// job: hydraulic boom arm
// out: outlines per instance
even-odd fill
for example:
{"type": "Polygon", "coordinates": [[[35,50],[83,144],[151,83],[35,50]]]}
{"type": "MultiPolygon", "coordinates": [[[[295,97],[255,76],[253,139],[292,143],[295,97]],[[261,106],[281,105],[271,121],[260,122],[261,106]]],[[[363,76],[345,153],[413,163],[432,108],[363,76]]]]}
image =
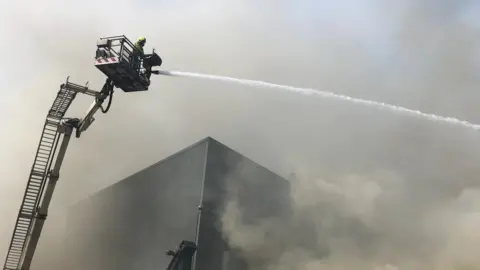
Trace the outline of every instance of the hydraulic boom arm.
{"type": "Polygon", "coordinates": [[[29,270],[41,232],[48,213],[48,209],[59,175],[60,170],[73,130],[76,129],[76,137],[80,137],[81,132],[85,131],[93,121],[93,115],[101,106],[106,97],[110,94],[110,102],[113,91],[113,84],[108,78],[101,92],[94,91],[87,87],[68,82],[68,77],[66,83],[62,84],[48,113],[29,178],[17,219],[4,266],[3,270],[29,270]],[[73,118],[64,118],[66,112],[70,106],[77,93],[81,93],[94,96],[95,100],[83,119],[73,118]]]}

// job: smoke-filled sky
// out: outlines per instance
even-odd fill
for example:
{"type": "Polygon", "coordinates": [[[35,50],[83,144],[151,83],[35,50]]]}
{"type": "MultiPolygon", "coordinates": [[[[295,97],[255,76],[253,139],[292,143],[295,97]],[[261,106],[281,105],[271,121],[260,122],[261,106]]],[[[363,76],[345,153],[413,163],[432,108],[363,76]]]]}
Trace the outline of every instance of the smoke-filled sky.
{"type": "MultiPolygon", "coordinates": [[[[46,114],[60,84],[69,76],[71,81],[81,84],[90,80],[90,86],[99,89],[105,78],[92,66],[96,40],[102,36],[124,34],[134,39],[139,35],[147,37],[147,51],[154,47],[164,60],[163,68],[261,80],[320,89],[394,104],[480,123],[479,99],[480,72],[479,5],[476,1],[447,0],[363,1],[210,1],[62,1],[3,1],[0,5],[0,33],[3,37],[0,70],[2,128],[0,132],[0,212],[0,254],[5,254],[46,114]]],[[[154,77],[150,92],[128,94],[116,90],[111,110],[105,115],[99,114],[94,123],[81,139],[72,140],[61,174],[37,256],[48,257],[48,244],[56,242],[55,230],[63,230],[62,212],[72,203],[206,136],[211,136],[282,175],[297,172],[294,196],[299,215],[305,215],[316,226],[318,234],[310,237],[326,240],[333,252],[325,262],[329,269],[343,269],[353,264],[359,269],[372,269],[389,264],[390,269],[458,269],[480,263],[475,252],[480,243],[479,169],[477,165],[480,161],[479,134],[469,130],[424,121],[346,103],[228,84],[182,78],[154,77]],[[324,225],[326,215],[330,226],[324,225]]],[[[292,252],[283,256],[280,264],[288,267],[271,269],[322,269],[307,253],[292,246],[292,252]]],[[[92,100],[79,96],[72,109],[72,116],[81,116],[92,100]]]]}

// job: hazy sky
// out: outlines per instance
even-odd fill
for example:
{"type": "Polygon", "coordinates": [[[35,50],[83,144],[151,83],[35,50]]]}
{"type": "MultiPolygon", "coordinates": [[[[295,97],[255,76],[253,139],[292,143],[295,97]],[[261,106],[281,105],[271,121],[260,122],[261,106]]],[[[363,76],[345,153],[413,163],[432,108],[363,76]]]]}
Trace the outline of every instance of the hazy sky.
{"type": "MultiPolygon", "coordinates": [[[[24,2],[4,1],[0,3],[0,33],[3,37],[0,70],[2,128],[0,132],[0,209],[3,218],[0,224],[0,254],[5,254],[47,111],[61,83],[70,75],[72,81],[81,84],[88,80],[93,88],[100,89],[104,78],[92,65],[96,39],[102,36],[124,34],[134,39],[139,35],[147,37],[147,51],[154,47],[164,60],[163,68],[255,79],[332,91],[361,98],[382,101],[441,115],[452,116],[480,123],[479,61],[480,57],[479,21],[480,5],[474,1],[382,1],[376,0],[354,1],[174,1],[61,1],[48,0],[24,2]]],[[[478,133],[467,130],[391,114],[355,105],[286,93],[190,79],[154,77],[150,92],[126,94],[117,88],[110,113],[97,116],[97,120],[81,138],[72,140],[37,255],[46,254],[47,241],[55,241],[52,232],[63,229],[62,216],[66,206],[206,136],[211,136],[282,175],[299,170],[307,191],[321,194],[331,192],[319,183],[334,184],[336,192],[349,198],[342,209],[361,219],[372,232],[384,234],[372,251],[375,256],[358,259],[366,266],[390,260],[401,269],[422,269],[440,262],[472,262],[478,258],[468,251],[457,252],[463,247],[479,245],[478,232],[467,230],[480,226],[480,208],[471,194],[478,192],[480,151],[478,133]],[[362,191],[365,186],[375,186],[375,199],[367,199],[362,191]],[[369,205],[369,220],[357,207],[360,201],[369,205]],[[424,260],[413,266],[409,263],[419,258],[413,254],[421,249],[424,260]],[[358,184],[351,188],[351,180],[358,184]]],[[[80,96],[72,108],[71,116],[81,116],[92,100],[80,96]]],[[[330,267],[342,267],[342,259],[353,255],[337,243],[340,251],[330,267]]]]}

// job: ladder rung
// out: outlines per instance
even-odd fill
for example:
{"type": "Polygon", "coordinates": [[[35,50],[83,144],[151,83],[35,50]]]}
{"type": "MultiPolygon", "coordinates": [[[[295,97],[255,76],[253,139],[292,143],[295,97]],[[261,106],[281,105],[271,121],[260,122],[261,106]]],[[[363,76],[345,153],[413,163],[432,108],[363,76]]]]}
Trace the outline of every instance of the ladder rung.
{"type": "Polygon", "coordinates": [[[31,204],[34,204],[35,203],[37,198],[39,194],[39,192],[35,193],[31,193],[31,192],[25,195],[25,202],[27,202],[31,204]]]}
{"type": "Polygon", "coordinates": [[[53,141],[51,142],[41,142],[41,143],[38,148],[39,152],[44,151],[46,151],[48,153],[50,152],[53,145],[53,141]]]}
{"type": "Polygon", "coordinates": [[[43,181],[44,177],[37,175],[31,175],[31,177],[29,179],[29,183],[35,187],[36,187],[40,186],[43,181]]]}
{"type": "Polygon", "coordinates": [[[41,141],[49,143],[53,143],[56,134],[48,134],[46,133],[42,136],[41,141]]]}
{"type": "Polygon", "coordinates": [[[32,174],[33,175],[42,176],[42,177],[46,175],[42,172],[36,171],[32,171],[31,175],[32,174]]]}
{"type": "Polygon", "coordinates": [[[13,260],[19,260],[22,254],[20,253],[21,254],[17,254],[9,253],[8,257],[13,260]]]}
{"type": "Polygon", "coordinates": [[[53,147],[48,148],[50,149],[40,148],[38,148],[37,153],[36,159],[48,159],[52,150],[53,147]]]}
{"type": "MultiPolygon", "coordinates": [[[[47,146],[49,145],[53,145],[54,139],[56,138],[47,136],[42,136],[40,143],[42,143],[46,145],[47,146]]],[[[40,145],[39,146],[40,148],[40,145]]]]}
{"type": "Polygon", "coordinates": [[[39,188],[43,182],[43,178],[38,176],[33,176],[29,178],[31,179],[30,180],[29,182],[32,187],[34,187],[39,188]]]}
{"type": "Polygon", "coordinates": [[[48,142],[45,142],[41,141],[39,145],[39,149],[43,149],[43,147],[47,147],[48,148],[52,146],[52,143],[48,142]]]}
{"type": "Polygon", "coordinates": [[[48,154],[40,153],[42,155],[37,155],[37,156],[34,161],[34,162],[43,161],[48,161],[50,159],[48,154]]]}
{"type": "Polygon", "coordinates": [[[33,218],[33,214],[31,213],[26,214],[28,213],[20,213],[20,215],[22,218],[26,218],[31,219],[33,218]]]}
{"type": "Polygon", "coordinates": [[[13,242],[12,245],[12,247],[20,247],[20,249],[23,245],[23,243],[13,242]]]}
{"type": "MultiPolygon", "coordinates": [[[[21,247],[22,247],[25,241],[25,238],[21,238],[16,234],[18,233],[15,233],[14,237],[14,241],[12,242],[12,246],[21,247]]],[[[14,231],[16,232],[18,231],[14,231]]]]}
{"type": "Polygon", "coordinates": [[[29,218],[27,219],[26,220],[23,216],[22,219],[18,222],[21,224],[27,227],[29,227],[31,223],[31,217],[33,217],[33,214],[29,214],[29,218]]]}
{"type": "MultiPolygon", "coordinates": [[[[22,236],[27,234],[28,232],[28,228],[26,229],[21,229],[21,230],[18,228],[16,228],[16,233],[15,233],[17,237],[21,232],[22,236]]],[[[20,244],[19,242],[18,244],[20,244]]]]}
{"type": "MultiPolygon", "coordinates": [[[[44,172],[46,168],[44,167],[46,166],[42,166],[38,164],[35,164],[34,162],[34,167],[38,167],[39,168],[34,168],[35,171],[40,172],[44,172]]],[[[38,176],[40,175],[35,175],[38,176]]]]}
{"type": "Polygon", "coordinates": [[[42,136],[41,139],[41,141],[47,142],[50,143],[48,142],[53,142],[54,138],[55,137],[42,136]]]}
{"type": "Polygon", "coordinates": [[[43,172],[45,169],[45,165],[39,164],[37,164],[37,161],[40,160],[44,160],[44,158],[40,159],[41,158],[37,158],[34,163],[34,166],[42,168],[40,170],[36,170],[36,171],[43,172]]]}
{"type": "Polygon", "coordinates": [[[30,178],[29,185],[30,186],[34,188],[40,188],[42,181],[43,178],[41,178],[38,176],[33,176],[30,178]]]}
{"type": "Polygon", "coordinates": [[[57,130],[57,128],[48,128],[48,126],[46,126],[44,130],[43,135],[51,135],[51,136],[56,134],[57,130]]]}
{"type": "Polygon", "coordinates": [[[36,198],[39,193],[38,189],[37,191],[27,191],[26,194],[27,194],[26,199],[27,197],[32,198],[36,198]]]}
{"type": "Polygon", "coordinates": [[[37,198],[35,197],[32,198],[31,196],[27,197],[27,195],[24,199],[24,202],[22,204],[22,211],[25,210],[27,209],[25,208],[32,209],[33,209],[36,204],[37,198]]]}
{"type": "Polygon", "coordinates": [[[50,112],[49,110],[49,113],[47,117],[50,119],[58,120],[58,121],[62,119],[63,116],[61,115],[56,115],[53,111],[52,109],[50,112]]]}
{"type": "Polygon", "coordinates": [[[37,162],[35,162],[34,165],[34,166],[39,168],[38,169],[37,171],[44,171],[46,169],[46,165],[45,164],[41,164],[37,162]]]}
{"type": "Polygon", "coordinates": [[[33,189],[38,189],[40,188],[43,181],[42,182],[43,178],[44,177],[40,178],[39,176],[33,176],[29,179],[28,186],[26,187],[33,189]]]}
{"type": "Polygon", "coordinates": [[[32,201],[32,202],[36,200],[37,196],[39,193],[40,192],[29,191],[27,190],[25,194],[25,201],[32,201]]]}
{"type": "Polygon", "coordinates": [[[51,130],[45,130],[43,136],[44,137],[46,137],[48,139],[53,139],[56,134],[57,131],[55,130],[49,131],[51,130]]]}
{"type": "MultiPolygon", "coordinates": [[[[39,163],[35,162],[34,165],[36,171],[42,171],[42,172],[46,170],[46,164],[39,163]]],[[[40,175],[35,175],[38,177],[40,177],[40,175]]],[[[42,178],[40,179],[43,179],[43,175],[42,178]]]]}

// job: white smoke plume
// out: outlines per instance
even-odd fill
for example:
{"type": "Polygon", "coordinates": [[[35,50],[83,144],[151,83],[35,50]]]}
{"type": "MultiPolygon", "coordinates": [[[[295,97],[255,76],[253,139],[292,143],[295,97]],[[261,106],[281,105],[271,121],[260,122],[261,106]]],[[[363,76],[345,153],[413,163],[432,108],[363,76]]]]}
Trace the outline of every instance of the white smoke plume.
{"type": "Polygon", "coordinates": [[[480,242],[478,205],[472,205],[479,193],[480,189],[465,189],[459,197],[433,207],[427,211],[419,211],[404,200],[409,191],[400,175],[384,171],[380,171],[365,175],[350,174],[341,176],[323,174],[324,178],[318,178],[301,171],[290,180],[292,189],[291,194],[293,214],[287,218],[275,216],[257,219],[254,224],[241,221],[254,209],[245,209],[240,206],[235,189],[231,191],[232,198],[226,205],[221,226],[232,250],[239,250],[240,257],[247,262],[249,269],[285,270],[290,269],[359,269],[363,270],[412,269],[477,269],[480,263],[475,248],[480,242]]]}

